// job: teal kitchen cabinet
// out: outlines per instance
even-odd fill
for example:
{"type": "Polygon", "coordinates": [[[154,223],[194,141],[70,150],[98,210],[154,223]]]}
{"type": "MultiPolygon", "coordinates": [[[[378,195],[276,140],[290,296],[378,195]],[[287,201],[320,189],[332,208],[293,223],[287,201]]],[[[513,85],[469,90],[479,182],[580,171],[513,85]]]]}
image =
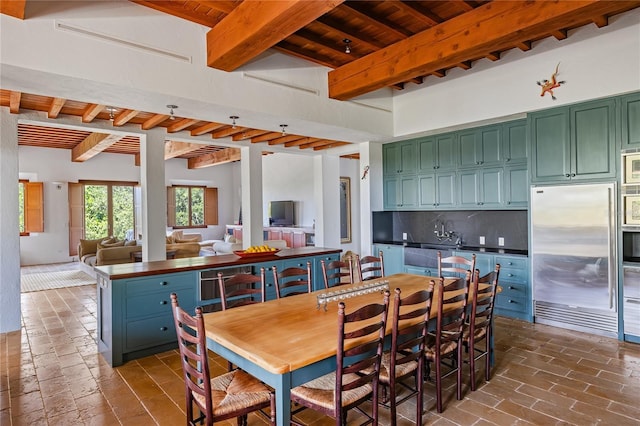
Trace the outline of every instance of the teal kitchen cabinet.
{"type": "Polygon", "coordinates": [[[404,267],[404,271],[409,274],[422,275],[426,276],[437,277],[438,272],[437,268],[419,267],[420,266],[409,265],[405,265],[404,267]]]}
{"type": "Polygon", "coordinates": [[[418,162],[417,173],[429,173],[443,171],[455,170],[456,166],[456,133],[448,133],[446,134],[438,135],[420,139],[417,140],[418,162]]]}
{"type": "Polygon", "coordinates": [[[372,255],[378,256],[381,250],[383,253],[383,258],[385,275],[392,275],[398,273],[402,273],[404,270],[404,246],[400,245],[384,244],[374,244],[372,247],[372,255]]]}
{"type": "Polygon", "coordinates": [[[504,167],[504,203],[506,208],[527,208],[528,204],[529,190],[529,173],[526,162],[523,164],[513,164],[504,167]]]}
{"type": "Polygon", "coordinates": [[[528,158],[527,127],[527,123],[525,119],[508,122],[503,125],[502,133],[503,139],[503,151],[504,163],[507,165],[515,163],[526,163],[528,158]]]}
{"type": "Polygon", "coordinates": [[[532,302],[531,287],[529,277],[529,261],[527,257],[500,255],[496,255],[494,261],[501,266],[499,278],[499,285],[502,291],[496,295],[494,310],[496,314],[533,322],[532,309],[532,302]]]}
{"type": "Polygon", "coordinates": [[[612,99],[553,109],[531,114],[531,144],[532,148],[531,183],[554,182],[564,182],[572,180],[590,180],[616,177],[616,164],[617,154],[615,132],[615,101],[612,99]]]}
{"type": "Polygon", "coordinates": [[[640,148],[640,92],[620,97],[621,107],[621,131],[622,147],[627,149],[630,148],[640,148]]]}
{"type": "Polygon", "coordinates": [[[459,191],[460,199],[459,206],[470,208],[484,208],[501,207],[503,204],[503,168],[479,168],[477,169],[471,169],[458,172],[459,191]]]}
{"type": "Polygon", "coordinates": [[[417,163],[416,140],[411,140],[407,141],[385,144],[383,147],[383,175],[387,176],[411,174],[416,172],[417,163]]]}
{"type": "Polygon", "coordinates": [[[455,172],[441,172],[422,175],[418,175],[418,192],[419,200],[418,204],[421,209],[432,208],[451,208],[456,206],[456,178],[457,176],[455,172]]]}
{"type": "Polygon", "coordinates": [[[386,210],[393,210],[412,209],[417,207],[418,203],[418,196],[417,179],[415,175],[404,175],[400,176],[383,178],[383,183],[384,187],[383,192],[383,205],[386,210]]]}
{"type": "Polygon", "coordinates": [[[489,126],[465,130],[458,132],[458,167],[464,167],[493,166],[499,165],[503,162],[502,149],[502,125],[489,126]]]}

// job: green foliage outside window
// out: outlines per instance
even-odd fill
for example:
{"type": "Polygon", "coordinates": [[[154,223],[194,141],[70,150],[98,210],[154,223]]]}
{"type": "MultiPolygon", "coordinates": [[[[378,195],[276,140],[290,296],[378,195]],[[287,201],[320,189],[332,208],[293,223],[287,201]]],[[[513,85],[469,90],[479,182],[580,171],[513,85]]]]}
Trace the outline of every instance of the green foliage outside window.
{"type": "Polygon", "coordinates": [[[200,226],[204,225],[204,187],[187,187],[183,186],[174,188],[175,200],[175,226],[179,227],[200,226]]]}
{"type": "Polygon", "coordinates": [[[134,209],[133,186],[108,185],[84,185],[85,233],[85,239],[95,239],[111,235],[119,239],[124,239],[127,230],[134,229],[134,209]]]}

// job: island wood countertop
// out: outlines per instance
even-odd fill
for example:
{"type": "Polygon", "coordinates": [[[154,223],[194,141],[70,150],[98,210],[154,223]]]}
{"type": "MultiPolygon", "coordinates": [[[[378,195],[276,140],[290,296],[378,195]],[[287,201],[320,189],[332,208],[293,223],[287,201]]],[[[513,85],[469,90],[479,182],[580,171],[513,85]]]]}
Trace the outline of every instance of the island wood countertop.
{"type": "Polygon", "coordinates": [[[317,256],[340,253],[342,249],[336,249],[317,247],[284,248],[277,253],[256,257],[246,257],[242,258],[234,254],[194,257],[146,262],[127,263],[112,265],[97,266],[94,268],[98,274],[105,275],[111,280],[188,271],[206,269],[211,269],[275,261],[300,257],[317,256]]]}

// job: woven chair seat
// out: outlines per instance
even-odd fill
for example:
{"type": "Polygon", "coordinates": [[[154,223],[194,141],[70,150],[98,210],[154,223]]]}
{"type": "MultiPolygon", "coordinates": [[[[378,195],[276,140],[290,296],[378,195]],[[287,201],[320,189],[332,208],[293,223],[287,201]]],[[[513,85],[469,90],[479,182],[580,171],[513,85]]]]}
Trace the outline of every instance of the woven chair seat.
{"type": "MultiPolygon", "coordinates": [[[[258,405],[262,403],[268,403],[270,400],[270,389],[258,380],[241,370],[234,370],[211,379],[212,399],[214,416],[221,416],[226,415],[249,405],[258,405]]],[[[199,394],[194,394],[194,398],[200,404],[205,405],[205,398],[199,394]]]]}
{"type": "MultiPolygon", "coordinates": [[[[443,356],[453,353],[457,348],[457,344],[455,341],[451,341],[444,344],[440,347],[440,354],[443,356]]],[[[433,342],[428,343],[425,349],[425,356],[430,360],[434,360],[437,349],[433,343],[433,342]]]]}
{"type": "MultiPolygon", "coordinates": [[[[332,372],[297,387],[291,389],[291,394],[302,398],[326,409],[330,409],[335,406],[334,399],[336,384],[336,373],[332,372]]],[[[342,405],[347,406],[373,391],[371,384],[366,384],[357,388],[342,392],[342,405]]],[[[351,383],[360,377],[353,374],[347,374],[343,376],[343,384],[351,383]]]]}
{"type": "MultiPolygon", "coordinates": [[[[474,337],[477,342],[486,336],[488,331],[487,327],[483,327],[481,328],[476,328],[474,331],[474,337]]],[[[468,326],[465,326],[465,328],[463,334],[463,341],[468,342],[470,337],[470,330],[468,326]]]]}
{"type": "MultiPolygon", "coordinates": [[[[390,352],[383,353],[379,378],[380,382],[385,383],[390,383],[390,378],[391,356],[390,352]]],[[[396,365],[396,377],[404,376],[412,372],[417,370],[418,366],[418,362],[414,361],[399,365],[396,365]]]]}

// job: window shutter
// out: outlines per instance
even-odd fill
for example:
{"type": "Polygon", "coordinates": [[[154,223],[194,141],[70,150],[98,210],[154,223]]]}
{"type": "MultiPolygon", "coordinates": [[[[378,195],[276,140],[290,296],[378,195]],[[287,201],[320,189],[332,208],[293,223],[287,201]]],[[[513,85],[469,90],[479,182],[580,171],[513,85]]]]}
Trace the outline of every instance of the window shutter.
{"type": "Polygon", "coordinates": [[[175,191],[173,187],[167,187],[167,226],[171,227],[175,226],[176,222],[175,215],[175,191]]]}
{"type": "Polygon", "coordinates": [[[24,186],[25,188],[25,232],[44,232],[44,211],[43,188],[43,182],[25,182],[24,186]]]}
{"type": "Polygon", "coordinates": [[[218,225],[218,188],[205,188],[205,204],[204,208],[205,220],[205,225],[218,225]]]}
{"type": "Polygon", "coordinates": [[[80,241],[84,236],[84,188],[83,184],[77,183],[68,183],[69,211],[69,256],[78,256],[78,251],[77,247],[80,241]]]}

